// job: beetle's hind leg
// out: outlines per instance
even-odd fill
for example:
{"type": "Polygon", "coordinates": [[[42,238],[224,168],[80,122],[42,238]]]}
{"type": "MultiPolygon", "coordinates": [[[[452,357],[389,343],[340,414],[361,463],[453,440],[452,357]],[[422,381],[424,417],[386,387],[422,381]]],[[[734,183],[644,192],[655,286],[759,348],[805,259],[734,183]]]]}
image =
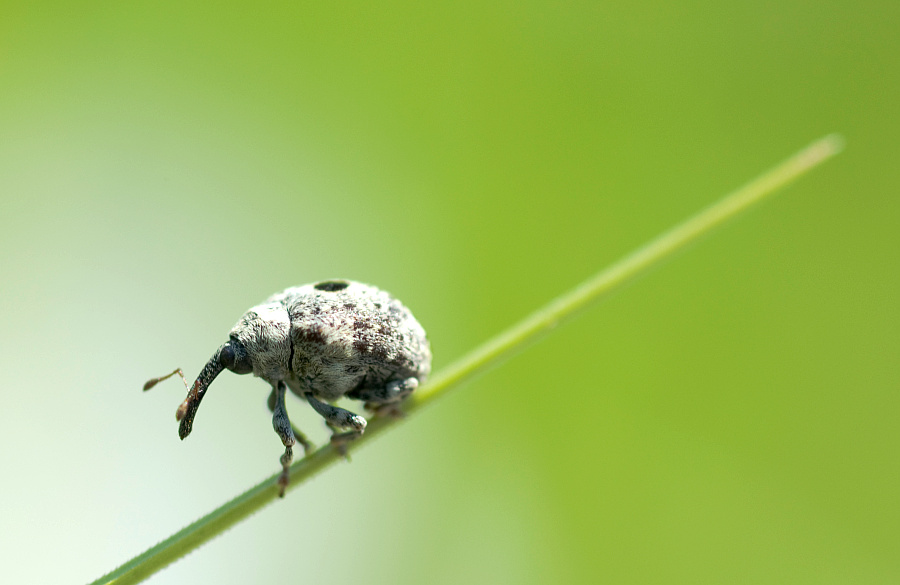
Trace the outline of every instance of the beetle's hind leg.
{"type": "Polygon", "coordinates": [[[362,435],[367,425],[366,419],[345,409],[319,401],[308,392],[305,397],[314,410],[322,416],[330,427],[335,430],[331,438],[331,442],[342,456],[346,456],[346,444],[362,435]],[[350,432],[337,432],[337,429],[352,428],[350,432]]]}
{"type": "MultiPolygon", "coordinates": [[[[291,428],[297,443],[299,443],[304,449],[304,455],[309,456],[315,449],[315,444],[310,441],[304,433],[291,423],[291,428]]],[[[267,405],[270,411],[274,413],[276,408],[277,398],[277,391],[274,386],[267,400],[267,405]]],[[[282,393],[282,404],[284,400],[284,393],[282,393]]],[[[273,425],[274,423],[274,416],[273,418],[273,425]]]]}
{"type": "Polygon", "coordinates": [[[400,403],[418,387],[419,382],[417,378],[411,377],[406,379],[392,381],[382,387],[366,388],[355,391],[350,397],[365,401],[365,408],[370,410],[377,416],[390,416],[396,418],[402,418],[404,414],[400,407],[400,403]]]}
{"type": "MultiPolygon", "coordinates": [[[[279,489],[279,497],[284,497],[285,490],[290,480],[289,472],[291,462],[293,458],[293,445],[298,442],[287,414],[285,404],[286,384],[280,380],[273,389],[274,399],[272,424],[275,431],[281,439],[286,450],[280,459],[283,468],[278,480],[279,489]]],[[[300,434],[302,438],[299,442],[306,448],[307,440],[300,434]]]]}

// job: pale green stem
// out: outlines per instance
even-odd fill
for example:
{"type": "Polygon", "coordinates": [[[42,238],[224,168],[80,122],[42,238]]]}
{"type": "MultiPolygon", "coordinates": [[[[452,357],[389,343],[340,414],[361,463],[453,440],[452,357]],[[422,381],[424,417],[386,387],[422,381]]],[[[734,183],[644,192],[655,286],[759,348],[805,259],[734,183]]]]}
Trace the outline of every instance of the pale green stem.
{"type": "MultiPolygon", "coordinates": [[[[840,151],[843,145],[839,136],[831,135],[816,142],[766,173],[679,225],[669,230],[478,348],[437,374],[405,403],[405,412],[411,413],[475,375],[485,371],[522,348],[539,334],[555,327],[560,321],[632,280],[646,270],[781,188],[840,151]]],[[[94,585],[137,583],[185,555],[277,498],[277,473],[96,581],[94,585]]],[[[325,446],[292,465],[289,491],[340,458],[333,448],[325,446]]],[[[396,423],[397,419],[385,417],[372,420],[361,438],[348,446],[353,450],[396,423]]]]}

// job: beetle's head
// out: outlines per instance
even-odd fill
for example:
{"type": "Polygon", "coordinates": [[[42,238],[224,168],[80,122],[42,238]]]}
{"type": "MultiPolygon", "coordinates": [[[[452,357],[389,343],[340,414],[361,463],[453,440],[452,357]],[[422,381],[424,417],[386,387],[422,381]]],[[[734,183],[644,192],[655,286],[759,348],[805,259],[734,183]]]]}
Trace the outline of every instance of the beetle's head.
{"type": "MultiPolygon", "coordinates": [[[[227,369],[239,374],[246,374],[252,372],[252,365],[247,351],[243,344],[236,339],[232,338],[219,348],[205,366],[188,392],[186,399],[180,404],[176,411],[176,420],[180,422],[179,429],[179,435],[182,440],[190,434],[196,412],[209,386],[222,370],[227,369]]],[[[144,391],[148,390],[161,381],[181,371],[177,370],[166,376],[152,379],[145,384],[144,391]]]]}

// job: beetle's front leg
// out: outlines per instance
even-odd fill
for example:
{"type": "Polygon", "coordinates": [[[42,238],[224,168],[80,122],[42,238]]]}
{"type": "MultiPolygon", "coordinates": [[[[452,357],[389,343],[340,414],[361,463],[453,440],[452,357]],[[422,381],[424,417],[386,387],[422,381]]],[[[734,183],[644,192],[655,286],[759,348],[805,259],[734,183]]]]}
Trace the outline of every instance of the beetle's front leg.
{"type": "MultiPolygon", "coordinates": [[[[315,445],[307,438],[305,434],[292,424],[291,426],[296,442],[300,444],[304,449],[304,455],[308,456],[315,451],[315,445]]],[[[275,411],[277,399],[277,390],[274,386],[267,400],[267,405],[270,411],[274,413],[275,411]]]]}
{"type": "Polygon", "coordinates": [[[346,456],[346,444],[362,435],[367,425],[366,419],[345,409],[324,403],[314,398],[310,392],[304,396],[308,402],[326,421],[329,426],[335,429],[351,428],[351,431],[341,433],[336,431],[331,438],[331,442],[338,450],[342,456],[346,456]]]}
{"type": "Polygon", "coordinates": [[[280,460],[283,470],[278,480],[278,484],[280,488],[279,496],[284,497],[285,489],[289,483],[289,470],[293,455],[292,448],[296,441],[289,418],[286,411],[285,402],[286,385],[283,381],[279,381],[273,390],[275,398],[274,404],[272,421],[274,429],[281,439],[285,447],[285,451],[280,460]]]}

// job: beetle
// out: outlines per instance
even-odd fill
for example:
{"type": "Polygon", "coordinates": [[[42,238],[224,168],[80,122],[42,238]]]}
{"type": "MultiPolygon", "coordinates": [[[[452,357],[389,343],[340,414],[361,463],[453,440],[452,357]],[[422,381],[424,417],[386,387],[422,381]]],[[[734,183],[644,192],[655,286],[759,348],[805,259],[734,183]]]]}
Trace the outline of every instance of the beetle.
{"type": "Polygon", "coordinates": [[[346,455],[346,444],[364,433],[367,423],[364,417],[332,404],[341,397],[364,401],[365,408],[376,414],[400,414],[399,404],[427,378],[431,368],[431,350],[425,331],[409,310],[390,294],[373,286],[349,280],[328,280],[286,289],[247,311],[230,332],[228,340],[216,350],[191,387],[180,368],[167,375],[149,380],[144,386],[144,392],[177,373],[184,381],[189,394],[176,410],[180,439],[190,434],[200,403],[214,379],[225,369],[238,374],[252,373],[271,385],[268,406],[273,413],[272,424],[285,449],[280,459],[282,471],[278,481],[281,498],[288,484],[294,445],[299,442],[307,455],[314,447],[303,434],[294,430],[284,405],[287,389],[303,399],[321,416],[332,430],[331,443],[342,455],[346,455]]]}

